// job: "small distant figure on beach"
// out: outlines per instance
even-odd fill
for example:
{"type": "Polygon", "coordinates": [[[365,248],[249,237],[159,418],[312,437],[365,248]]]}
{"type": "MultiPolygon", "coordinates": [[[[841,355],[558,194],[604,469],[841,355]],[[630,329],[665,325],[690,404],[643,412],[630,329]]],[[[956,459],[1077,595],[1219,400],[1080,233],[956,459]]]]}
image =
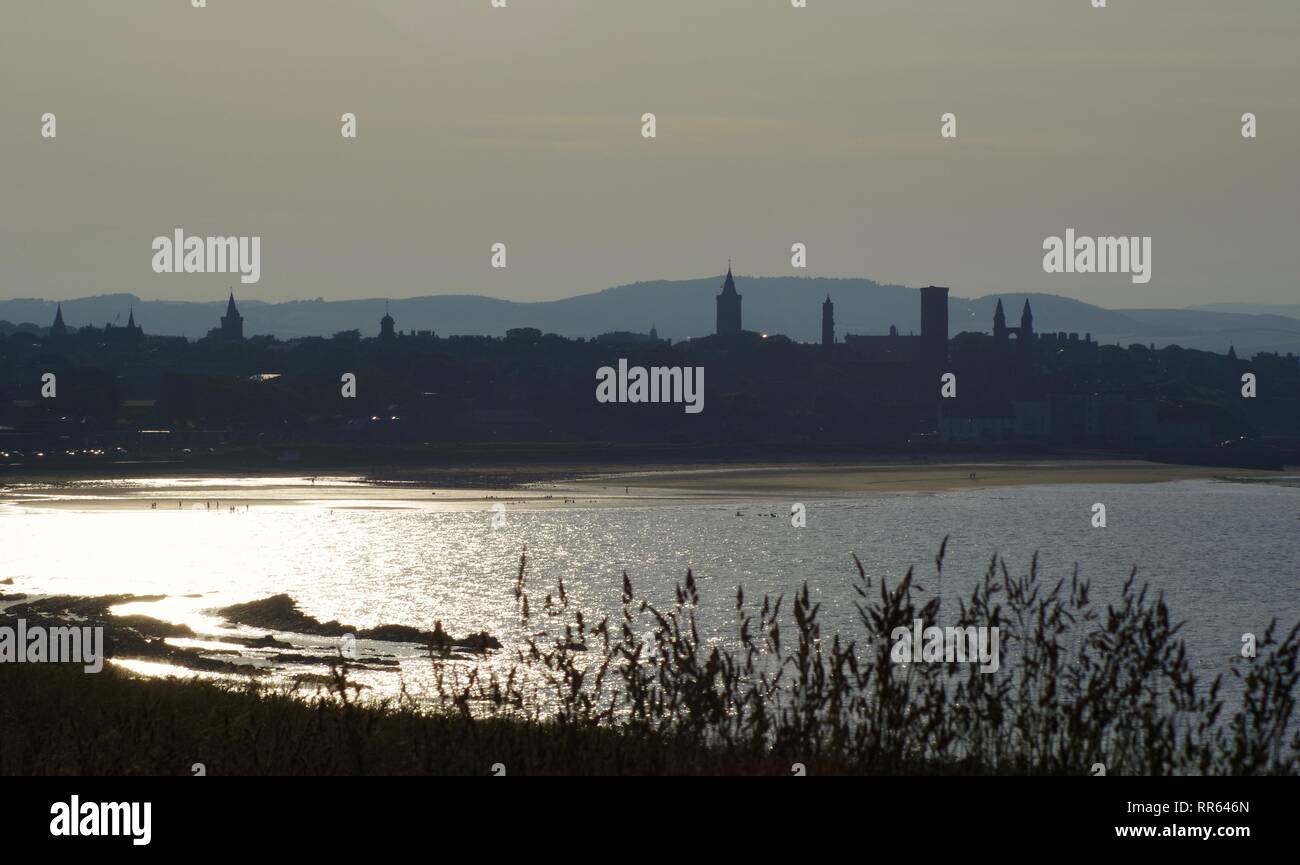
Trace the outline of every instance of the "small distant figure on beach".
{"type": "Polygon", "coordinates": [[[152,503],[151,504],[151,509],[155,509],[156,511],[157,504],[158,503],[154,502],[152,503]]]}

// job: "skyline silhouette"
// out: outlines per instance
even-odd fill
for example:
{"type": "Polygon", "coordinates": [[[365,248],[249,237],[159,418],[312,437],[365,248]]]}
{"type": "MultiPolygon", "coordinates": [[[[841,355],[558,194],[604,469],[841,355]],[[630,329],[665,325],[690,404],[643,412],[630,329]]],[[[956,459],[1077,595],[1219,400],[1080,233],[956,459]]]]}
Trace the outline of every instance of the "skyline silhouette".
{"type": "Polygon", "coordinates": [[[432,445],[493,442],[661,444],[691,448],[744,443],[793,454],[811,446],[866,450],[994,445],[1027,455],[1041,448],[1140,451],[1194,463],[1271,466],[1300,451],[1300,360],[1294,353],[1210,353],[1174,347],[1100,345],[1089,331],[1045,329],[1026,297],[1014,327],[1000,298],[987,328],[953,324],[947,286],[907,291],[919,329],[892,322],[885,333],[835,333],[836,307],[831,294],[805,311],[822,322],[822,342],[802,342],[751,326],[742,303],[749,287],[729,269],[713,294],[714,332],[677,340],[661,337],[657,326],[570,339],[532,326],[512,327],[500,338],[405,328],[386,302],[376,337],[355,328],[285,341],[248,332],[232,289],[218,323],[200,340],[150,335],[131,311],[128,326],[69,326],[61,304],[45,333],[15,332],[0,340],[0,417],[9,451],[44,453],[67,441],[70,454],[191,454],[196,443],[230,458],[257,446],[312,447],[375,455],[404,449],[414,456],[432,445]],[[667,416],[651,407],[607,405],[685,400],[687,416],[667,416]]]}
{"type": "MultiPolygon", "coordinates": [[[[616,332],[647,332],[652,326],[669,339],[682,340],[714,331],[713,305],[719,276],[684,281],[629,284],[549,302],[521,303],[478,295],[433,295],[416,298],[373,297],[342,301],[292,301],[269,303],[258,299],[254,291],[226,288],[220,296],[198,301],[148,301],[134,294],[104,295],[60,301],[28,299],[0,300],[0,332],[43,332],[59,308],[77,326],[101,326],[136,315],[150,334],[199,338],[209,332],[233,295],[248,316],[246,335],[270,335],[285,339],[327,335],[358,328],[365,337],[377,334],[380,316],[392,314],[403,330],[435,331],[444,335],[502,335],[512,327],[534,327],[574,339],[616,332]]],[[[1000,292],[979,297],[964,297],[957,287],[949,298],[954,331],[989,332],[998,300],[1019,306],[1032,297],[1042,330],[1092,332],[1100,342],[1138,343],[1160,347],[1172,345],[1224,353],[1232,347],[1247,355],[1257,352],[1300,353],[1300,305],[1252,305],[1227,303],[1188,309],[1106,309],[1048,293],[1000,292]]],[[[822,341],[820,313],[809,314],[810,304],[835,295],[837,335],[885,333],[892,324],[909,333],[920,327],[913,287],[884,285],[871,280],[740,276],[747,286],[746,319],[759,330],[785,334],[798,342],[822,341]]]]}

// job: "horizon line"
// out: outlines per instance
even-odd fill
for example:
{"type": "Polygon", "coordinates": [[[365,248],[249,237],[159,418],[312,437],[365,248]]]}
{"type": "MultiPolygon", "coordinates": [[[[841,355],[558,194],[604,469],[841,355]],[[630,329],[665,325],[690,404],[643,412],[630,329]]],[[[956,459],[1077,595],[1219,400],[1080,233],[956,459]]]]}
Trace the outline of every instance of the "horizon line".
{"type": "MultiPolygon", "coordinates": [[[[445,298],[467,298],[523,305],[543,305],[594,297],[614,290],[661,283],[684,283],[726,278],[726,273],[685,279],[652,279],[619,284],[594,291],[541,300],[522,300],[481,293],[457,292],[417,294],[400,297],[383,295],[348,298],[293,298],[278,300],[266,300],[248,296],[236,297],[238,303],[272,306],[300,303],[388,303],[445,298]]],[[[1098,309],[1114,311],[1135,310],[1205,310],[1217,306],[1264,307],[1294,307],[1300,310],[1300,303],[1289,303],[1232,300],[1181,306],[1103,306],[1069,295],[1043,291],[1008,290],[970,296],[950,294],[953,299],[976,301],[996,297],[1023,296],[1044,296],[1069,300],[1098,309]]],[[[32,296],[0,298],[0,303],[31,302],[46,304],[76,303],[104,298],[121,297],[140,303],[181,304],[225,304],[229,298],[200,299],[146,298],[129,291],[117,291],[59,299],[32,296]]],[[[922,287],[893,283],[883,283],[869,277],[840,277],[784,275],[735,275],[737,279],[760,280],[792,279],[813,282],[824,281],[869,283],[879,288],[899,288],[918,292],[922,287]]],[[[1269,314],[1265,313],[1238,313],[1243,314],[1269,314]]]]}

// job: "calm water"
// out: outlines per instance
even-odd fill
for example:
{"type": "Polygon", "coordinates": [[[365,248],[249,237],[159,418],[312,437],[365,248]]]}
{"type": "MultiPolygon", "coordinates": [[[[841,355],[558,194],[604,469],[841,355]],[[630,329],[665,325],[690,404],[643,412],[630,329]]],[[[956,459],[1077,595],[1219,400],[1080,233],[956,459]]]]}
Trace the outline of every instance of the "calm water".
{"type": "MultiPolygon", "coordinates": [[[[968,592],[995,551],[1005,555],[1013,572],[1025,570],[1035,550],[1046,575],[1068,577],[1075,564],[1093,584],[1094,602],[1110,601],[1132,566],[1167,598],[1175,618],[1186,620],[1185,636],[1197,667],[1218,671],[1239,652],[1242,632],[1261,633],[1273,616],[1288,626],[1300,618],[1300,488],[1285,485],[1199,481],[1141,485],[1062,485],[828,499],[806,498],[807,528],[790,527],[790,499],[580,507],[509,505],[502,527],[494,528],[491,502],[438,502],[418,491],[403,501],[350,484],[318,485],[283,480],[242,482],[249,510],[207,510],[205,482],[147,481],[90,486],[99,493],[52,504],[61,490],[11,488],[0,497],[0,577],[14,577],[10,591],[45,594],[166,594],[169,600],[128,610],[186,623],[205,634],[262,634],[263,630],[230,630],[210,609],[282,592],[292,595],[306,614],[365,627],[391,622],[430,628],[436,619],[454,636],[485,629],[513,648],[523,634],[511,592],[520,554],[527,544],[534,609],[561,576],[572,600],[593,615],[617,612],[624,568],[639,591],[666,604],[689,566],[701,585],[703,633],[720,638],[733,635],[735,586],[743,583],[748,598],[788,592],[805,579],[823,606],[823,633],[855,633],[852,552],[857,554],[871,576],[896,579],[915,564],[926,588],[934,587],[932,560],[944,535],[950,536],[944,579],[945,596],[968,592]],[[1090,527],[1092,503],[1106,503],[1108,527],[1090,527]]],[[[400,657],[407,686],[417,692],[428,683],[428,663],[413,646],[363,642],[363,648],[400,657]]],[[[397,673],[373,672],[359,677],[383,692],[397,687],[397,673]]],[[[293,637],[295,645],[333,645],[333,641],[293,637]]]]}

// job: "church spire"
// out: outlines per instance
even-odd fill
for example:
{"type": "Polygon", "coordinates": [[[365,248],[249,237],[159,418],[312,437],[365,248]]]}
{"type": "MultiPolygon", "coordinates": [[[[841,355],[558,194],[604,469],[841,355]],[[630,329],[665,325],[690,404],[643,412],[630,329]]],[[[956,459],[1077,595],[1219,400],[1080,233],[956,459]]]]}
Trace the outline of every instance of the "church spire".
{"type": "Polygon", "coordinates": [[[226,315],[221,318],[221,324],[219,335],[225,340],[239,341],[243,339],[243,320],[236,307],[232,289],[229,297],[226,315]]]}
{"type": "Polygon", "coordinates": [[[730,260],[722,289],[724,295],[736,295],[736,288],[732,271],[730,260]]]}
{"type": "Polygon", "coordinates": [[[59,337],[67,335],[67,328],[63,318],[61,307],[61,303],[56,305],[56,315],[53,323],[50,328],[49,333],[51,337],[59,337]]]}
{"type": "Polygon", "coordinates": [[[741,316],[741,297],[737,292],[730,262],[721,293],[716,297],[717,311],[717,335],[726,338],[737,337],[742,333],[741,316]]]}

